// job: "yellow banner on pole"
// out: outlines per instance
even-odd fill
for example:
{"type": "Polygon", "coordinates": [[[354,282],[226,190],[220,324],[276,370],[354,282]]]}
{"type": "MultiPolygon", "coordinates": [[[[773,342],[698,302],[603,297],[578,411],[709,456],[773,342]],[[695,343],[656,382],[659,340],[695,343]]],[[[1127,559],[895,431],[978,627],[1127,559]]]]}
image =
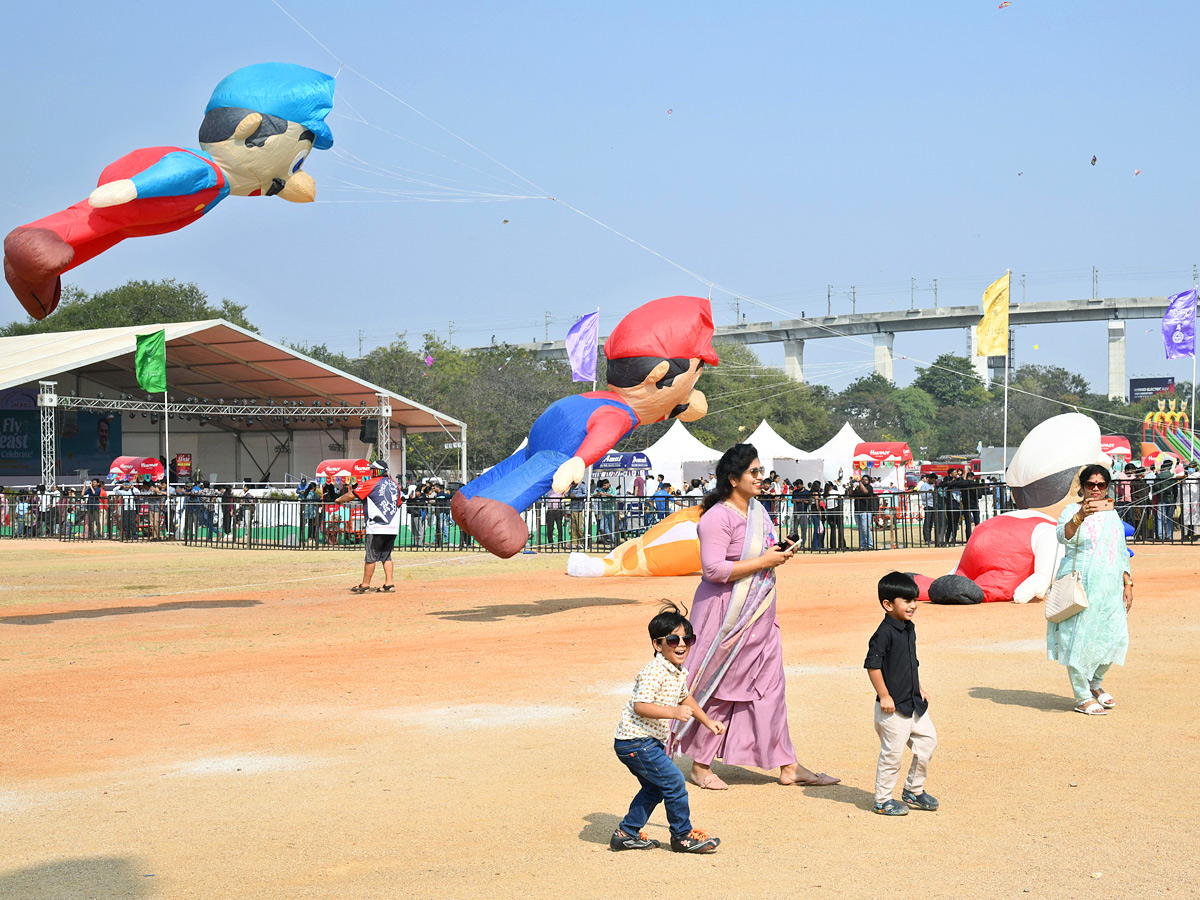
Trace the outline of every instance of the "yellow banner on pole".
{"type": "Polygon", "coordinates": [[[977,326],[977,356],[1007,356],[1009,351],[1009,339],[1010,272],[993,283],[984,291],[982,302],[984,314],[977,326]]]}

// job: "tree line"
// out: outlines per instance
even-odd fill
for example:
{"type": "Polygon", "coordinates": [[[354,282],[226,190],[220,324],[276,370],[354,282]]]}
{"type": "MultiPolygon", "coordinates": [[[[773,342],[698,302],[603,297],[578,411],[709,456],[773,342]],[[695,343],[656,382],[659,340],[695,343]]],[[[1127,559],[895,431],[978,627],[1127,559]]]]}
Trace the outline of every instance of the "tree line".
{"type": "MultiPolygon", "coordinates": [[[[875,373],[860,377],[838,392],[825,385],[796,383],[777,367],[766,366],[746,344],[716,344],[722,365],[706,369],[699,384],[709,400],[709,415],[687,427],[702,442],[719,450],[746,439],[763,419],[793,445],[810,450],[822,445],[848,421],[864,440],[906,441],[918,458],[974,454],[977,445],[998,446],[1004,442],[1004,385],[987,388],[975,378],[969,358],[947,352],[923,369],[908,387],[898,387],[875,373]]],[[[541,411],[559,397],[592,389],[590,384],[573,382],[566,360],[546,360],[506,343],[470,350],[453,347],[429,333],[411,346],[402,335],[355,358],[320,345],[289,343],[292,349],[468,423],[468,467],[477,472],[514,452],[541,411]]],[[[214,306],[197,284],[136,281],[93,295],[67,285],[58,312],[39,322],[15,322],[0,328],[0,336],[222,318],[256,332],[242,305],[226,299],[214,306]]],[[[1092,391],[1084,377],[1057,366],[1024,365],[1011,371],[1008,410],[1008,444],[1015,447],[1034,425],[1055,414],[1076,409],[1094,417],[1104,433],[1125,435],[1137,449],[1144,414],[1155,408],[1153,399],[1130,405],[1092,391]]],[[[455,467],[458,451],[445,451],[446,435],[413,435],[409,462],[431,470],[455,467]]],[[[645,448],[667,430],[669,422],[641,428],[617,449],[633,450],[645,448]]],[[[598,386],[606,384],[603,353],[598,356],[598,386]]],[[[1190,384],[1177,388],[1187,398],[1190,384]]]]}

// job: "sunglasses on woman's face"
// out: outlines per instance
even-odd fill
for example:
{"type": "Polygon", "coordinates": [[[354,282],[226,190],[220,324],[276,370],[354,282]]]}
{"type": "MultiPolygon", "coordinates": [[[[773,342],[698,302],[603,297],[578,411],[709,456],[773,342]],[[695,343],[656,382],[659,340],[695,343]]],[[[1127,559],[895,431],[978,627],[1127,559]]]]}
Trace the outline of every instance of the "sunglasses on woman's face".
{"type": "Polygon", "coordinates": [[[1108,484],[1103,481],[1089,481],[1085,483],[1085,488],[1096,490],[1107,490],[1108,484]]]}
{"type": "Polygon", "coordinates": [[[677,634],[671,634],[657,640],[672,648],[677,647],[681,641],[688,647],[692,646],[696,640],[696,636],[693,632],[685,636],[681,636],[677,634]]]}
{"type": "Polygon", "coordinates": [[[767,470],[763,467],[754,467],[746,470],[750,475],[756,477],[760,477],[766,474],[767,470]]]}

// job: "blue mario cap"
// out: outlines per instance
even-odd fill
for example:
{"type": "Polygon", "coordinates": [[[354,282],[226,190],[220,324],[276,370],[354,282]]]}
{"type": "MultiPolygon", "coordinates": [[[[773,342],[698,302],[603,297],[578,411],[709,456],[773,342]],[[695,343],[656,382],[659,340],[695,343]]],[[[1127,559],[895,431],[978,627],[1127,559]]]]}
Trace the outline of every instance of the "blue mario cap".
{"type": "Polygon", "coordinates": [[[216,108],[230,107],[249,109],[300,124],[315,134],[314,149],[329,149],[333,144],[332,132],[324,120],[333,107],[335,78],[319,71],[288,63],[260,63],[238,69],[220,82],[215,89],[205,109],[205,114],[216,108]]]}

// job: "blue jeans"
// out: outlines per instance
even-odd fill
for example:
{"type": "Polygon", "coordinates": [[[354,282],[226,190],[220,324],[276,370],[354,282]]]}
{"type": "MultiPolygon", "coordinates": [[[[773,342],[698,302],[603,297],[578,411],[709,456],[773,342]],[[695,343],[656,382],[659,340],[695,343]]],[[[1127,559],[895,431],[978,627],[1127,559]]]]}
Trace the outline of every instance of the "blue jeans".
{"type": "Polygon", "coordinates": [[[689,835],[692,829],[686,783],[683,775],[666,754],[664,744],[656,739],[647,737],[633,740],[615,739],[614,749],[619,759],[639,780],[641,788],[633,800],[626,815],[618,827],[625,835],[635,836],[640,832],[659,803],[664,803],[671,833],[673,837],[683,838],[689,835]]]}
{"type": "Polygon", "coordinates": [[[1174,503],[1166,503],[1160,502],[1157,508],[1156,527],[1158,540],[1171,540],[1173,532],[1173,527],[1172,516],[1174,509],[1174,503]]]}
{"type": "Polygon", "coordinates": [[[871,513],[867,512],[856,512],[855,517],[858,529],[860,548],[865,549],[873,549],[873,543],[871,533],[871,513]]]}

